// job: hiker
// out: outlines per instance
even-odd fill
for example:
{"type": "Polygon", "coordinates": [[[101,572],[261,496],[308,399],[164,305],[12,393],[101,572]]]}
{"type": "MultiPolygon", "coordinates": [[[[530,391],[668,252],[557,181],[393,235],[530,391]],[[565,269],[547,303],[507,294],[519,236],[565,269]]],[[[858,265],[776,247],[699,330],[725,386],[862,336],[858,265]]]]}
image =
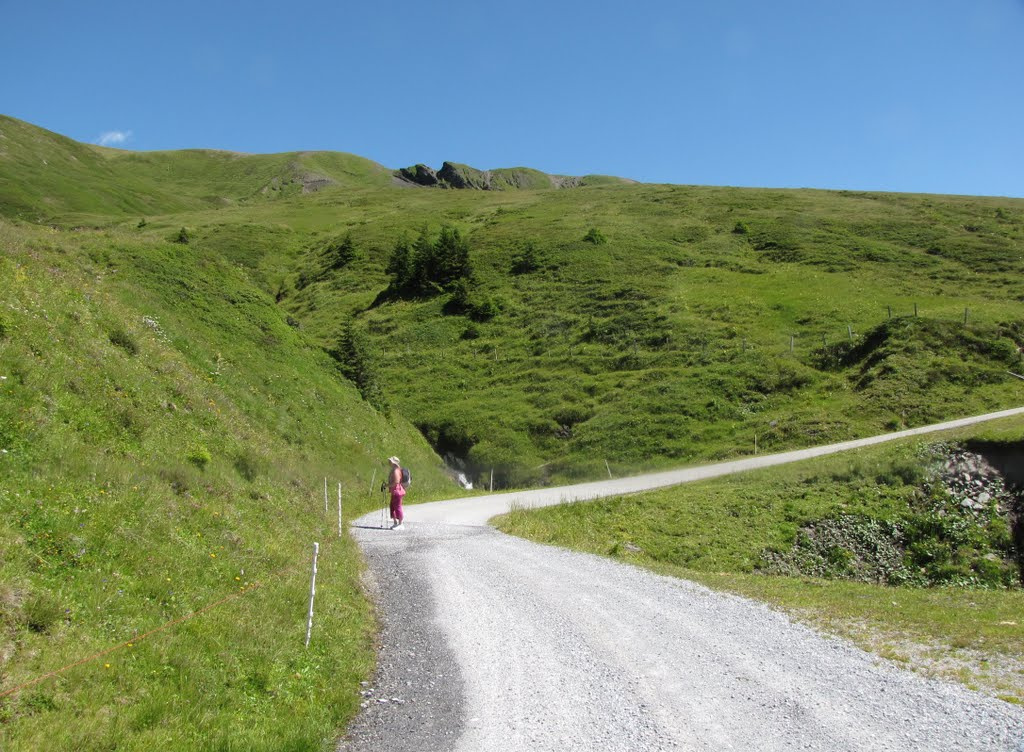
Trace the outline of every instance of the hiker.
{"type": "Polygon", "coordinates": [[[404,516],[402,502],[406,490],[403,484],[403,475],[400,462],[398,457],[392,456],[388,460],[391,466],[391,471],[387,483],[390,494],[390,511],[393,522],[391,530],[402,530],[404,516]]]}

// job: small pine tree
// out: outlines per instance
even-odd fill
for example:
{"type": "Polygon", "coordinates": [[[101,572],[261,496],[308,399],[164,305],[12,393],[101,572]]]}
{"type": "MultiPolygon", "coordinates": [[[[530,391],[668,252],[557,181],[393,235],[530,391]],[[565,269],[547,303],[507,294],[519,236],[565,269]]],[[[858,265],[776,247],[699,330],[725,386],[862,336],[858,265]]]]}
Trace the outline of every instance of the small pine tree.
{"type": "Polygon", "coordinates": [[[389,413],[389,405],[378,380],[369,355],[369,345],[364,335],[348,323],[344,327],[333,346],[326,351],[335,360],[342,375],[354,383],[364,400],[385,414],[389,413]]]}
{"type": "Polygon", "coordinates": [[[605,235],[598,229],[593,226],[584,237],[584,241],[589,242],[595,245],[600,245],[607,242],[605,235]]]}
{"type": "Polygon", "coordinates": [[[469,258],[469,245],[462,237],[457,228],[446,226],[442,230],[436,244],[436,250],[435,255],[437,263],[433,280],[443,288],[447,288],[456,281],[462,279],[469,280],[472,276],[472,269],[469,258]]]}
{"type": "Polygon", "coordinates": [[[407,238],[403,236],[398,241],[393,249],[385,270],[391,278],[389,287],[400,294],[410,288],[412,273],[412,250],[407,238]]]}
{"type": "Polygon", "coordinates": [[[544,262],[541,253],[532,241],[527,241],[517,252],[512,258],[512,272],[516,274],[526,274],[531,273],[540,269],[544,262]]]}
{"type": "Polygon", "coordinates": [[[338,270],[348,265],[356,257],[356,249],[351,234],[347,233],[342,237],[335,237],[327,241],[323,246],[321,253],[323,259],[325,272],[338,270]]]}
{"type": "Polygon", "coordinates": [[[182,227],[174,241],[175,242],[181,244],[188,244],[190,241],[190,237],[188,232],[186,228],[182,227]]]}

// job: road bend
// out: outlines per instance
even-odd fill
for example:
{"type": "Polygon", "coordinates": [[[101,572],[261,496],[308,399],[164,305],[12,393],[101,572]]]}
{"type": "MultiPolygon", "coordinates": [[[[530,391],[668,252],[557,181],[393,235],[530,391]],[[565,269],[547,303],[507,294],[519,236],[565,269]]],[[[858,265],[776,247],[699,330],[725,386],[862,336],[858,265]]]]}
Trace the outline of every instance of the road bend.
{"type": "Polygon", "coordinates": [[[367,587],[377,606],[381,627],[378,671],[363,689],[364,707],[337,749],[352,752],[370,750],[480,752],[638,750],[879,750],[932,752],[936,750],[1024,752],[1024,709],[947,682],[926,679],[835,638],[822,635],[759,603],[600,557],[540,545],[501,534],[485,523],[513,506],[532,507],[636,492],[780,464],[1024,413],[1020,408],[856,441],[614,480],[408,506],[404,531],[385,529],[379,511],[354,522],[352,529],[368,561],[367,587]]]}

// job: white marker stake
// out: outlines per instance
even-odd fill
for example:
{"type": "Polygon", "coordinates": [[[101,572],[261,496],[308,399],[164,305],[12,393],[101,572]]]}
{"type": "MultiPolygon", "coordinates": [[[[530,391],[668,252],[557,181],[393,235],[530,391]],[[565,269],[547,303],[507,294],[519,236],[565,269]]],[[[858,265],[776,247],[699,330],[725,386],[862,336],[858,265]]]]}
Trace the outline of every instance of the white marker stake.
{"type": "Polygon", "coordinates": [[[342,501],[341,484],[339,481],[338,486],[338,538],[342,537],[342,501]]]}
{"type": "Polygon", "coordinates": [[[325,516],[328,512],[328,480],[325,476],[324,481],[324,492],[325,512],[325,516]]]}
{"type": "Polygon", "coordinates": [[[319,544],[315,542],[314,544],[312,566],[312,574],[310,594],[307,622],[307,630],[306,634],[305,647],[308,647],[311,637],[312,624],[313,616],[315,593],[319,544]]]}

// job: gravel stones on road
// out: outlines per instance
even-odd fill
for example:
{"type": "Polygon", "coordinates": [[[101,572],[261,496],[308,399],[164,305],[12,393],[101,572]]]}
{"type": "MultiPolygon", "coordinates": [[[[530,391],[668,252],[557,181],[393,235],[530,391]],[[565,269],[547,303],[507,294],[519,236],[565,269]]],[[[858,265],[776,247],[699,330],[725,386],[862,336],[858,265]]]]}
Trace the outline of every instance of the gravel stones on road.
{"type": "Polygon", "coordinates": [[[431,587],[416,556],[416,548],[403,532],[377,528],[378,535],[358,535],[369,566],[365,584],[376,605],[381,627],[378,666],[373,681],[365,684],[361,691],[363,709],[338,747],[339,752],[365,752],[387,750],[397,752],[453,749],[462,731],[462,682],[460,670],[441,630],[434,622],[431,587]],[[432,742],[424,747],[424,739],[432,742]]]}
{"type": "Polygon", "coordinates": [[[369,560],[383,623],[380,669],[364,712],[354,724],[344,750],[393,749],[479,751],[594,750],[996,750],[1018,752],[1024,739],[1024,710],[953,685],[907,673],[840,640],[823,637],[763,605],[608,560],[517,540],[486,527],[418,522],[412,506],[406,532],[355,529],[369,560]]]}

